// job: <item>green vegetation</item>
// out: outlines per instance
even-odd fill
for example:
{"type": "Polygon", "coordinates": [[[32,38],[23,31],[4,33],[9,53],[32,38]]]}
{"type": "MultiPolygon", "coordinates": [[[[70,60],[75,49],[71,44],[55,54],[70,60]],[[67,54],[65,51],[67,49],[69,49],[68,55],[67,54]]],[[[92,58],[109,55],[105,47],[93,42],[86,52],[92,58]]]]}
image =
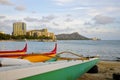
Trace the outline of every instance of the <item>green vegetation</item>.
{"type": "Polygon", "coordinates": [[[53,38],[52,37],[48,37],[43,35],[44,36],[38,36],[40,37],[35,36],[31,36],[25,35],[15,36],[7,34],[1,34],[0,32],[0,40],[16,40],[29,39],[42,39],[40,40],[44,39],[48,40],[53,38]]]}
{"type": "Polygon", "coordinates": [[[7,40],[11,39],[11,36],[8,34],[1,34],[0,32],[0,40],[7,40]]]}

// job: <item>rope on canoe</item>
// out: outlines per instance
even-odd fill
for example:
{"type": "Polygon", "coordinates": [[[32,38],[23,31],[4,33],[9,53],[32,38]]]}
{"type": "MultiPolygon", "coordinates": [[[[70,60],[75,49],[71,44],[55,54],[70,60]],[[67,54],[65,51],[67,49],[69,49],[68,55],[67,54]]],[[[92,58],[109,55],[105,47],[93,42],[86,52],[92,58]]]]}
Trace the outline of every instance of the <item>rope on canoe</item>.
{"type": "Polygon", "coordinates": [[[79,57],[84,57],[81,55],[79,55],[75,53],[68,51],[64,51],[56,54],[58,55],[67,53],[75,55],[79,57]]]}
{"type": "Polygon", "coordinates": [[[90,57],[85,57],[82,55],[77,54],[69,51],[62,51],[64,52],[57,53],[56,57],[59,59],[68,60],[89,60],[91,58],[100,57],[98,56],[90,56],[92,57],[88,56],[90,57]],[[64,57],[58,56],[61,54],[66,54],[67,53],[74,55],[79,57],[78,58],[74,58],[64,57]]]}
{"type": "Polygon", "coordinates": [[[64,52],[57,53],[56,58],[62,60],[87,60],[90,59],[82,56],[84,55],[81,55],[68,51],[62,51],[64,52]],[[78,56],[78,58],[74,58],[66,57],[61,57],[60,54],[68,54],[68,53],[73,55],[78,56]]]}

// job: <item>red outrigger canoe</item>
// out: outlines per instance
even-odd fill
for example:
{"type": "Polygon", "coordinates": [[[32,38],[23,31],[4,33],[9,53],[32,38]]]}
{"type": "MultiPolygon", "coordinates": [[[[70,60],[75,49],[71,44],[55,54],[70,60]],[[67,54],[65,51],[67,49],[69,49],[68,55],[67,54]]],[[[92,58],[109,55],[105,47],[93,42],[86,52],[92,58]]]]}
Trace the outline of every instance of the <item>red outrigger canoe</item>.
{"type": "Polygon", "coordinates": [[[26,51],[27,53],[27,42],[25,46],[22,50],[15,50],[11,51],[13,50],[9,51],[11,50],[4,51],[0,51],[0,55],[3,54],[3,55],[6,54],[11,54],[9,55],[14,54],[25,54],[26,51]]]}
{"type": "Polygon", "coordinates": [[[1,54],[0,53],[0,57],[3,58],[17,58],[29,60],[31,62],[41,62],[46,61],[50,59],[51,59],[51,58],[56,56],[57,46],[57,44],[55,44],[55,46],[53,50],[49,52],[40,53],[36,53],[22,54],[3,54],[5,55],[1,54]]]}

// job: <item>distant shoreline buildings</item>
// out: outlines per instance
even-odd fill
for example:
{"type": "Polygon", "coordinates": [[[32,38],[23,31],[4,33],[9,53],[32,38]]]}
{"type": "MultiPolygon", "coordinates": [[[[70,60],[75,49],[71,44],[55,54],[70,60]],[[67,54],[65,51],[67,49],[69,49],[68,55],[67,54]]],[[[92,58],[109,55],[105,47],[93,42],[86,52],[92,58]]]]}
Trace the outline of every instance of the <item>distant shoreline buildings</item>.
{"type": "Polygon", "coordinates": [[[16,22],[14,23],[13,24],[13,30],[12,35],[17,36],[22,35],[26,35],[26,24],[23,22],[16,22]]]}
{"type": "Polygon", "coordinates": [[[56,40],[56,38],[54,34],[55,33],[49,32],[48,33],[48,29],[43,29],[39,30],[33,30],[27,31],[27,35],[32,36],[38,37],[43,36],[52,38],[52,40],[56,40]]]}
{"type": "MultiPolygon", "coordinates": [[[[22,22],[17,22],[13,23],[13,29],[12,36],[18,37],[19,36],[28,36],[32,41],[32,39],[36,39],[42,41],[56,41],[56,37],[53,32],[48,32],[48,29],[44,28],[45,29],[35,30],[31,30],[27,31],[26,27],[27,29],[26,23],[22,22]]],[[[6,34],[2,31],[0,31],[0,34],[6,34]]]]}
{"type": "Polygon", "coordinates": [[[98,40],[102,40],[99,38],[95,37],[91,39],[95,41],[98,40]]]}
{"type": "Polygon", "coordinates": [[[48,32],[48,29],[34,30],[27,31],[26,27],[26,23],[22,22],[16,22],[14,23],[13,24],[13,30],[12,35],[14,36],[25,35],[37,37],[43,36],[46,37],[50,37],[54,42],[56,39],[56,35],[55,37],[54,33],[50,32],[48,32]]]}

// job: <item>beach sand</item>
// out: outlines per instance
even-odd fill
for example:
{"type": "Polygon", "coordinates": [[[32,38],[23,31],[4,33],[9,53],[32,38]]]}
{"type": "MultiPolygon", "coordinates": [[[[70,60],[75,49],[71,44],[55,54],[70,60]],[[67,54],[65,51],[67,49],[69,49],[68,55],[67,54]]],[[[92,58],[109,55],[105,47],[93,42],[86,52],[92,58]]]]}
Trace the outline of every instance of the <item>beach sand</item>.
{"type": "Polygon", "coordinates": [[[99,72],[97,73],[86,73],[78,79],[76,80],[113,80],[112,75],[114,73],[120,73],[120,62],[104,61],[101,61],[97,64],[99,72]]]}

